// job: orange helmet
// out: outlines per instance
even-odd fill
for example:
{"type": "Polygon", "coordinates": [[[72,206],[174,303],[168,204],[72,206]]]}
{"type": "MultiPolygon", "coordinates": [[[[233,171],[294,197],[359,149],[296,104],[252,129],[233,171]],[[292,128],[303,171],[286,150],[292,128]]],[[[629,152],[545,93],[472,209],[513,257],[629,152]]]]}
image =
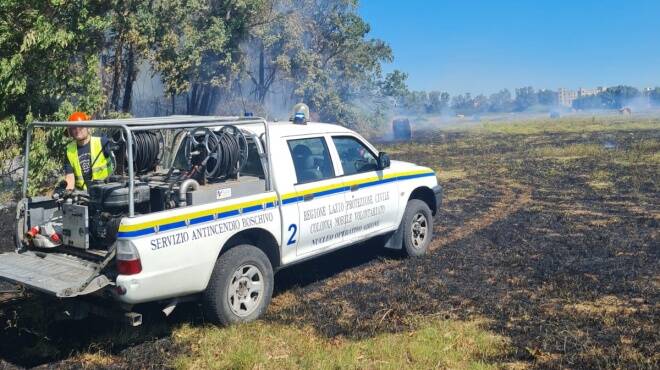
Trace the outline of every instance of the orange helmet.
{"type": "Polygon", "coordinates": [[[90,118],[86,113],[77,111],[75,112],[74,112],[69,116],[68,121],[83,121],[90,120],[90,118]]]}

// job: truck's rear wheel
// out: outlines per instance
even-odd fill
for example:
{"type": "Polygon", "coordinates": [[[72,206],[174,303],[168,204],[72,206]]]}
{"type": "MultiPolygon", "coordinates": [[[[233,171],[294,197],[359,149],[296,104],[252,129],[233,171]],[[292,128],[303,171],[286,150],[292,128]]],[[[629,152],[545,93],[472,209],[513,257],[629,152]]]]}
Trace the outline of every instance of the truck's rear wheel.
{"type": "Polygon", "coordinates": [[[416,199],[411,199],[408,203],[402,220],[403,234],[403,250],[405,254],[411,257],[415,257],[423,255],[427,253],[430,242],[433,236],[433,220],[432,213],[428,205],[423,201],[416,199]]]}
{"type": "Polygon", "coordinates": [[[263,251],[251,245],[239,245],[222,254],[216,262],[211,278],[203,298],[205,310],[208,317],[212,322],[224,325],[229,325],[235,323],[252,321],[258,318],[266,311],[271,299],[273,288],[273,271],[270,261],[263,251]]]}

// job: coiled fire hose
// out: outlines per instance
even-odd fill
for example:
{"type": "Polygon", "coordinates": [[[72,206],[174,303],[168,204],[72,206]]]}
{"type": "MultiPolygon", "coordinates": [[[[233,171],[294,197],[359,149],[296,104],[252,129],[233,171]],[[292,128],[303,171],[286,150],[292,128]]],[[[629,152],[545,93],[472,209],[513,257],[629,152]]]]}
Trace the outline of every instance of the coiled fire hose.
{"type": "MultiPolygon", "coordinates": [[[[165,146],[162,131],[138,131],[132,133],[133,141],[132,150],[133,148],[133,168],[137,174],[142,174],[154,170],[162,158],[165,146]]],[[[128,159],[127,152],[127,142],[123,131],[118,129],[108,131],[108,138],[113,152],[118,151],[125,154],[123,157],[126,164],[128,159]]]]}
{"type": "Polygon", "coordinates": [[[233,126],[226,126],[217,132],[206,129],[197,130],[189,136],[189,149],[186,153],[192,155],[196,150],[203,151],[207,155],[201,163],[204,167],[204,173],[207,179],[213,180],[230,178],[234,176],[242,170],[246,163],[248,154],[247,149],[247,141],[244,134],[237,128],[233,126]]]}
{"type": "Polygon", "coordinates": [[[139,131],[133,133],[133,151],[134,155],[133,160],[134,170],[139,174],[154,170],[158,164],[162,156],[162,145],[163,139],[162,134],[158,131],[139,131]]]}

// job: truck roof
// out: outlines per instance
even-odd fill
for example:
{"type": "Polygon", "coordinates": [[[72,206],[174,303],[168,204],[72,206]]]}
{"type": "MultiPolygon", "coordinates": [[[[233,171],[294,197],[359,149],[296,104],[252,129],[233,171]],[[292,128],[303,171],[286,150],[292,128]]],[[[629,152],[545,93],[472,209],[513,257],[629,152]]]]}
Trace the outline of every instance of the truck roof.
{"type": "MultiPolygon", "coordinates": [[[[329,133],[352,133],[353,131],[342,126],[334,124],[315,122],[309,122],[305,124],[295,124],[290,121],[276,121],[274,122],[268,122],[269,134],[275,137],[280,137],[298,135],[318,134],[329,133]]],[[[248,124],[240,127],[258,135],[264,134],[264,126],[260,123],[253,124],[248,124]]]]}

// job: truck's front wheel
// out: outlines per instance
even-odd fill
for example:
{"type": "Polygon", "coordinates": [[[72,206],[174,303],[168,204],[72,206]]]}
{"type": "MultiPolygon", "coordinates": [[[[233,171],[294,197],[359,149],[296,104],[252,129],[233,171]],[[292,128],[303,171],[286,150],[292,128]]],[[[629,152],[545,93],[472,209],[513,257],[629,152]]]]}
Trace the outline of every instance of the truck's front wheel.
{"type": "Polygon", "coordinates": [[[433,220],[432,213],[428,205],[423,201],[416,199],[411,199],[408,203],[402,220],[403,234],[403,249],[406,255],[413,257],[420,256],[426,254],[431,240],[433,236],[433,220]]]}
{"type": "Polygon", "coordinates": [[[229,325],[235,323],[252,321],[258,318],[266,311],[271,299],[273,288],[273,271],[270,261],[263,251],[251,245],[238,245],[220,256],[216,263],[208,286],[203,297],[205,310],[210,321],[224,325],[229,325]]]}

